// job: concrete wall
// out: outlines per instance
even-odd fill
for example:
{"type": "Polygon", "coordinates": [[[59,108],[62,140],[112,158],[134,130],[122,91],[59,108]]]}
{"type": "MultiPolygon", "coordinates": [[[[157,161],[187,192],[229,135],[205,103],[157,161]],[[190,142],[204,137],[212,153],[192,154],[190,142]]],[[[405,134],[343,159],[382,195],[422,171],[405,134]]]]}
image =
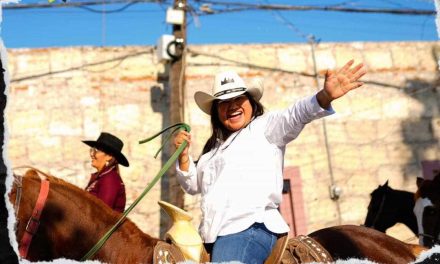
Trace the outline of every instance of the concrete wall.
{"type": "MultiPolygon", "coordinates": [[[[337,114],[308,125],[297,139],[287,146],[285,167],[299,167],[302,182],[307,232],[332,225],[363,223],[371,191],[387,180],[392,188],[415,191],[415,177],[421,173],[420,161],[440,159],[439,143],[440,133],[438,70],[436,55],[440,47],[438,42],[358,43],[321,43],[316,48],[317,69],[322,77],[326,69],[338,68],[352,58],[367,65],[369,72],[363,79],[366,85],[332,104],[337,114]],[[343,188],[342,196],[337,202],[329,199],[329,186],[333,184],[343,188]]],[[[132,166],[122,169],[129,204],[137,197],[162,166],[161,159],[152,158],[161,143],[159,139],[140,146],[138,141],[159,131],[167,124],[169,92],[167,84],[168,74],[166,68],[155,59],[153,47],[126,47],[103,48],[87,47],[38,49],[10,49],[8,66],[11,81],[6,115],[9,133],[8,156],[12,166],[27,164],[36,166],[81,187],[85,186],[91,171],[87,146],[80,142],[85,139],[95,139],[102,130],[121,136],[125,143],[124,151],[132,166]]],[[[265,90],[262,102],[269,111],[285,107],[299,98],[317,92],[317,87],[313,73],[313,58],[308,44],[282,44],[252,45],[212,45],[190,46],[187,51],[186,70],[185,121],[192,126],[193,137],[192,154],[197,158],[210,131],[209,117],[197,108],[192,97],[196,90],[210,91],[214,74],[220,70],[234,69],[250,84],[256,77],[264,79],[265,90]]],[[[144,231],[154,236],[159,236],[159,215],[160,184],[158,184],[129,217],[144,231]]],[[[198,197],[185,196],[185,208],[195,214],[194,225],[199,223],[198,197]]],[[[390,233],[402,240],[410,239],[411,235],[401,226],[390,233]]],[[[324,83],[320,77],[319,88],[324,83]]]]}

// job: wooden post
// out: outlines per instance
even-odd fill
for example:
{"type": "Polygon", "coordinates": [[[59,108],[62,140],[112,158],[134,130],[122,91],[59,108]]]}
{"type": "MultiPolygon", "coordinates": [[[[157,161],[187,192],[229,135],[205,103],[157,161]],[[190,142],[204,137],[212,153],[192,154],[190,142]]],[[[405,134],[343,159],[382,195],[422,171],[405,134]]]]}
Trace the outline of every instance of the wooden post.
{"type": "MultiPolygon", "coordinates": [[[[186,16],[187,0],[175,0],[173,9],[184,10],[184,21],[182,25],[173,25],[173,34],[176,40],[183,40],[182,45],[174,45],[175,50],[175,54],[182,54],[181,57],[171,60],[169,70],[169,120],[169,126],[184,121],[184,109],[185,87],[185,57],[186,55],[184,51],[186,44],[186,16]]],[[[162,179],[161,186],[161,199],[183,209],[184,203],[184,192],[177,181],[175,168],[173,165],[162,179]]],[[[161,211],[160,230],[160,234],[162,238],[164,234],[169,228],[171,219],[161,211]]],[[[176,151],[171,141],[164,155],[166,160],[176,151]]]]}

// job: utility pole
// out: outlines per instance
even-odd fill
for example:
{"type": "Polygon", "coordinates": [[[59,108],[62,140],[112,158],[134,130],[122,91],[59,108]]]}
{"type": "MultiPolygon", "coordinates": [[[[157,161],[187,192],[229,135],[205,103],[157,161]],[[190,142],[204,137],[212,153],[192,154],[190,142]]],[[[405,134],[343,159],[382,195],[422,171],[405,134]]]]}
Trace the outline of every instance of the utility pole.
{"type": "MultiPolygon", "coordinates": [[[[328,137],[326,123],[326,119],[322,118],[321,120],[323,128],[324,134],[325,145],[328,163],[328,167],[329,171],[331,184],[329,188],[330,190],[330,198],[335,201],[336,205],[339,226],[342,223],[340,205],[338,200],[341,192],[340,188],[335,184],[332,162],[328,140],[328,137]]],[[[315,47],[317,43],[315,37],[311,34],[308,38],[309,45],[310,43],[313,62],[314,74],[315,78],[315,82],[318,92],[320,87],[319,77],[317,67],[316,56],[315,51],[315,47]]]]}
{"type": "MultiPolygon", "coordinates": [[[[174,51],[174,58],[170,61],[169,68],[169,125],[184,122],[184,109],[185,87],[185,58],[186,54],[185,50],[186,44],[186,22],[187,0],[174,0],[173,10],[183,10],[183,24],[173,24],[173,34],[175,38],[172,44],[174,51]]],[[[175,167],[171,166],[166,175],[162,178],[161,187],[161,199],[166,201],[178,207],[183,209],[184,205],[184,193],[177,180],[175,167]]],[[[160,222],[160,232],[161,238],[170,226],[170,217],[162,212],[160,222]]],[[[166,156],[166,160],[175,152],[175,148],[171,139],[166,156]]]]}

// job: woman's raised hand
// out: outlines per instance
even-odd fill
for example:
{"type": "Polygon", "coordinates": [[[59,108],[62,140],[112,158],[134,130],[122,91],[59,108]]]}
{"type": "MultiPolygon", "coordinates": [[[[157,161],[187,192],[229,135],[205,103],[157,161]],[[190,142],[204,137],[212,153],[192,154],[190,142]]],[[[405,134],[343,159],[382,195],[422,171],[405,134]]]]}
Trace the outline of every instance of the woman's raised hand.
{"type": "Polygon", "coordinates": [[[354,60],[350,60],[340,69],[335,71],[329,70],[326,73],[325,77],[324,88],[317,94],[317,98],[320,105],[324,108],[329,108],[331,101],[341,97],[350,91],[359,87],[363,85],[364,83],[358,80],[367,73],[366,69],[362,63],[360,63],[353,67],[354,60]]]}

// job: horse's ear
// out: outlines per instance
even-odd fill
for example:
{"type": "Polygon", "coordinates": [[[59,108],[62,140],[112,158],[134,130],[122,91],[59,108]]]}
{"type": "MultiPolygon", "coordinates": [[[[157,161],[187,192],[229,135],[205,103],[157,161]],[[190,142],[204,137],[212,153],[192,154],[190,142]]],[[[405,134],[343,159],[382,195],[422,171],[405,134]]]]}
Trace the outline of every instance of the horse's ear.
{"type": "Polygon", "coordinates": [[[417,189],[420,189],[424,181],[424,179],[420,177],[417,177],[416,180],[417,189]]]}
{"type": "Polygon", "coordinates": [[[388,180],[384,183],[383,187],[388,187],[388,180]]]}
{"type": "Polygon", "coordinates": [[[33,169],[30,169],[26,171],[24,177],[38,177],[38,175],[37,171],[33,169]]]}

